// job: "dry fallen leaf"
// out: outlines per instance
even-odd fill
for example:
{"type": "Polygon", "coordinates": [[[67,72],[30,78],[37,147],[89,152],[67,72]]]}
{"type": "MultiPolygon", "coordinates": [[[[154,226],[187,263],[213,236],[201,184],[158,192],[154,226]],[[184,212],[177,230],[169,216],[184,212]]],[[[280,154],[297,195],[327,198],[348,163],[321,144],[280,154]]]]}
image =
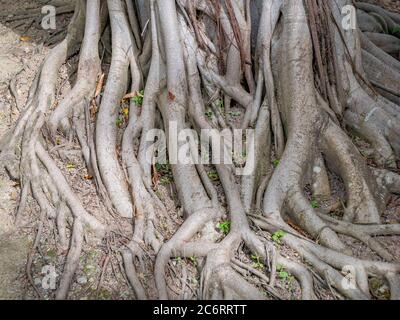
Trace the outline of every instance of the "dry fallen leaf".
{"type": "Polygon", "coordinates": [[[125,95],[122,99],[122,101],[128,100],[133,98],[135,97],[139,97],[143,98],[144,97],[143,93],[139,91],[140,92],[131,92],[125,95]]]}
{"type": "Polygon", "coordinates": [[[170,101],[174,101],[176,98],[176,97],[173,93],[169,91],[168,94],[168,98],[170,101]]]}
{"type": "Polygon", "coordinates": [[[102,73],[97,83],[95,94],[95,98],[100,94],[103,86],[105,74],[103,73],[102,73]]]}
{"type": "Polygon", "coordinates": [[[127,100],[132,98],[136,96],[137,94],[137,92],[132,92],[127,94],[121,99],[123,100],[127,100]]]}
{"type": "Polygon", "coordinates": [[[20,39],[20,41],[24,42],[28,42],[28,41],[32,40],[32,38],[28,36],[21,36],[20,39]]]}

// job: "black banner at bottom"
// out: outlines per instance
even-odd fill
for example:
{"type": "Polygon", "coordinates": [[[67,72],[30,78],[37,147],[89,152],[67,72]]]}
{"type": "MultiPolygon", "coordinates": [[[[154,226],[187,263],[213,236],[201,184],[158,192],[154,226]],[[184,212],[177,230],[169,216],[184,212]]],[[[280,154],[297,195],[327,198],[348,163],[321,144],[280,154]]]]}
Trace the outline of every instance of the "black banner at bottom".
{"type": "Polygon", "coordinates": [[[77,317],[82,318],[87,316],[91,319],[101,317],[113,320],[117,317],[127,316],[132,319],[225,319],[250,319],[254,320],[286,318],[292,316],[297,317],[319,318],[327,316],[346,319],[355,311],[359,317],[363,315],[378,316],[383,312],[388,313],[391,308],[399,310],[400,305],[399,301],[266,301],[0,301],[0,307],[3,315],[2,319],[14,318],[22,313],[28,312],[38,318],[53,318],[61,316],[73,320],[77,317]]]}

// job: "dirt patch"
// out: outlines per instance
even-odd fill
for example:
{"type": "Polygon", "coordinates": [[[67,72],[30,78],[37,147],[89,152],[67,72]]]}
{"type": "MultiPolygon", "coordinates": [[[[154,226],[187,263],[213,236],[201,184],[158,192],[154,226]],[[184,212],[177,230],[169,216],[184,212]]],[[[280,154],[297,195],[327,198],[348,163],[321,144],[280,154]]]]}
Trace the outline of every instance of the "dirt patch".
{"type": "MultiPolygon", "coordinates": [[[[13,182],[6,176],[5,172],[1,172],[0,175],[0,277],[0,299],[10,299],[21,298],[22,293],[21,282],[17,280],[18,276],[17,270],[22,270],[26,263],[26,259],[28,252],[28,245],[29,241],[27,237],[20,235],[13,222],[13,213],[15,209],[18,190],[13,182]]],[[[0,24],[0,107],[0,137],[6,132],[9,123],[13,121],[13,117],[11,113],[11,107],[8,87],[10,82],[16,75],[22,71],[23,65],[17,55],[17,51],[15,46],[19,41],[19,36],[11,30],[0,24]]]]}
{"type": "MultiPolygon", "coordinates": [[[[0,137],[4,136],[12,124],[16,121],[23,106],[33,79],[48,49],[43,46],[39,41],[46,36],[46,31],[39,29],[37,24],[26,21],[13,29],[13,25],[1,21],[6,18],[3,16],[0,21],[0,137]]],[[[20,190],[18,182],[11,180],[4,170],[0,172],[0,286],[0,299],[19,299],[32,297],[27,290],[25,271],[28,254],[32,245],[35,228],[28,220],[23,221],[22,229],[14,224],[15,212],[20,190]]],[[[37,7],[39,3],[35,1],[0,1],[0,13],[10,12],[27,8],[37,7]]]]}

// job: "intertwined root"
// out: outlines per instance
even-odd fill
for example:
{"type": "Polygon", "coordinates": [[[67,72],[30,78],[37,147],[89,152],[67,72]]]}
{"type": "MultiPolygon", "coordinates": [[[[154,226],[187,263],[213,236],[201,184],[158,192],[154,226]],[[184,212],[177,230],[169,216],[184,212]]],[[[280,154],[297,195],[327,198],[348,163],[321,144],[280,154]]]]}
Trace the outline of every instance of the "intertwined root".
{"type": "MultiPolygon", "coordinates": [[[[67,298],[81,254],[86,230],[91,229],[101,238],[107,237],[117,227],[88,214],[53,158],[52,145],[59,129],[63,134],[76,134],[82,149],[82,154],[99,195],[110,216],[131,219],[134,233],[121,249],[126,275],[137,299],[152,298],[141,276],[150,257],[154,255],[154,279],[158,299],[171,298],[166,271],[172,256],[199,259],[200,286],[197,296],[206,299],[265,299],[261,289],[269,296],[280,299],[282,295],[276,290],[277,273],[286,270],[297,279],[303,299],[316,299],[315,281],[326,283],[334,295],[355,299],[370,299],[369,277],[384,277],[389,285],[392,299],[398,299],[400,294],[398,258],[375,237],[400,234],[399,225],[383,225],[380,219],[389,193],[400,193],[400,176],[391,171],[369,167],[341,125],[341,120],[372,145],[377,164],[393,168],[399,153],[399,112],[397,84],[400,69],[398,60],[385,53],[358,31],[344,31],[339,28],[340,10],[350,1],[340,0],[335,7],[322,1],[261,1],[260,21],[256,23],[249,5],[233,1],[154,0],[134,7],[130,1],[114,0],[78,0],[66,39],[54,48],[44,62],[33,84],[25,109],[12,132],[0,141],[0,157],[10,174],[21,181],[21,195],[17,218],[23,213],[30,190],[41,208],[41,227],[45,216],[55,220],[62,249],[69,251],[55,298],[67,298]],[[169,239],[165,239],[159,227],[161,220],[170,215],[154,190],[158,171],[148,160],[149,143],[145,138],[149,130],[159,128],[169,129],[172,124],[179,130],[193,128],[199,132],[203,129],[254,128],[254,154],[247,154],[247,163],[253,162],[255,170],[247,176],[237,177],[232,165],[215,164],[221,188],[217,189],[203,165],[171,164],[177,196],[185,219],[169,239]],[[77,83],[54,110],[54,100],[58,68],[81,46],[77,83]],[[335,173],[343,182],[346,195],[342,218],[333,217],[311,204],[305,189],[309,186],[314,199],[328,200],[332,197],[330,172],[335,173]],[[105,48],[111,45],[112,57],[103,92],[103,78],[98,51],[101,34],[111,27],[111,43],[102,43],[105,48]],[[372,250],[384,261],[358,259],[343,240],[342,235],[350,236],[372,250]],[[268,266],[267,274],[237,259],[237,252],[253,255],[259,264],[268,266]],[[229,229],[222,240],[214,227],[225,215],[229,216],[229,229]],[[227,115],[235,107],[246,109],[240,123],[233,123],[227,115]],[[284,257],[280,250],[282,244],[298,252],[301,260],[284,257]],[[242,276],[249,272],[261,281],[254,286],[242,276]],[[259,26],[257,44],[252,46],[251,28],[259,26]],[[377,68],[388,68],[388,77],[374,75],[377,68]],[[69,233],[66,224],[69,213],[74,218],[69,233]],[[124,121],[120,120],[120,104],[126,109],[124,121]],[[275,235],[269,241],[260,229],[275,235]],[[350,284],[345,272],[350,272],[354,279],[350,284]],[[323,54],[333,57],[331,62],[324,61],[323,54]],[[21,152],[13,149],[21,141],[21,152]],[[250,58],[254,46],[256,59],[250,58]]],[[[396,23],[398,17],[362,4],[360,9],[374,11],[388,23],[396,23]]],[[[168,139],[168,152],[184,144],[180,140],[176,146],[168,139]]],[[[29,278],[32,261],[32,254],[27,264],[29,278]]]]}

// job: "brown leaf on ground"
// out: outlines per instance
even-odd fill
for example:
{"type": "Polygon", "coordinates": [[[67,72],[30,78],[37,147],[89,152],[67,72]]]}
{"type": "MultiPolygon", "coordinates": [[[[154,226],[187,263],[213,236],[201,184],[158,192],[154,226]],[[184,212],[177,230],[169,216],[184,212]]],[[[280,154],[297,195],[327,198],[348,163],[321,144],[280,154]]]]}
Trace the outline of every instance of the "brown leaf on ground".
{"type": "Polygon", "coordinates": [[[96,98],[101,93],[103,86],[105,74],[103,73],[102,73],[99,78],[98,82],[97,83],[96,89],[94,97],[96,98]]]}
{"type": "Polygon", "coordinates": [[[175,101],[176,97],[173,93],[169,91],[168,94],[168,100],[172,102],[175,101]]]}

